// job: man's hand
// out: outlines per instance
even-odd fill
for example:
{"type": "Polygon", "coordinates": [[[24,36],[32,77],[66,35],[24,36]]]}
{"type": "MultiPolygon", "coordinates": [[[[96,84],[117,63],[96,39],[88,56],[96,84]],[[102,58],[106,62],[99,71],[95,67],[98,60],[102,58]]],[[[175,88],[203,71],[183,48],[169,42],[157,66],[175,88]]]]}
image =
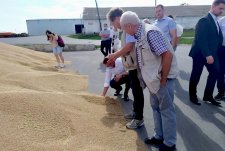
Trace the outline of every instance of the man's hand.
{"type": "Polygon", "coordinates": [[[109,59],[106,64],[108,66],[110,66],[115,62],[116,58],[114,53],[110,54],[106,57],[109,59]]]}
{"type": "Polygon", "coordinates": [[[165,86],[167,81],[167,78],[161,78],[160,82],[160,86],[165,86]]]}
{"type": "Polygon", "coordinates": [[[102,92],[100,95],[101,96],[105,96],[102,92]]]}
{"type": "Polygon", "coordinates": [[[214,60],[213,56],[207,56],[206,59],[207,60],[207,64],[213,64],[214,62],[214,60]]]}
{"type": "Polygon", "coordinates": [[[117,74],[118,75],[115,75],[114,79],[117,83],[122,77],[122,75],[121,74],[117,74]]]}

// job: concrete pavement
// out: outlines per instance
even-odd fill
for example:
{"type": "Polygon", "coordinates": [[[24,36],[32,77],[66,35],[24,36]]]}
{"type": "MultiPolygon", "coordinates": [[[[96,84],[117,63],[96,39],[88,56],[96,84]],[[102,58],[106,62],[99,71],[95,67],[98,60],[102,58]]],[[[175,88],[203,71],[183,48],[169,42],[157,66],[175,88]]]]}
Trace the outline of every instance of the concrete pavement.
{"type": "MultiPolygon", "coordinates": [[[[180,75],[175,84],[175,104],[177,115],[177,151],[225,151],[225,102],[222,100],[222,107],[217,107],[207,103],[201,101],[202,105],[201,106],[197,106],[193,104],[189,101],[188,94],[188,86],[190,74],[192,66],[192,61],[190,57],[188,57],[188,53],[190,49],[190,46],[184,45],[180,45],[177,49],[176,54],[180,71],[180,75]]],[[[104,77],[105,67],[101,63],[103,57],[99,49],[94,51],[84,52],[68,52],[64,53],[65,59],[71,61],[71,64],[66,67],[69,69],[89,76],[89,91],[96,94],[100,94],[103,88],[104,77]]],[[[136,130],[140,138],[144,140],[144,138],[153,134],[154,126],[152,115],[152,111],[150,106],[149,97],[149,93],[147,89],[144,90],[145,97],[144,118],[145,122],[145,126],[136,130]]],[[[207,76],[206,70],[204,70],[199,83],[198,88],[198,95],[200,99],[202,99],[207,76]]],[[[120,101],[123,109],[124,113],[130,112],[132,107],[132,101],[126,102],[120,101]]],[[[148,145],[149,150],[155,151],[157,149],[148,145]]],[[[107,94],[113,96],[114,90],[110,89],[109,93],[107,94]]],[[[133,100],[132,95],[130,90],[129,97],[133,100]]],[[[217,90],[215,87],[215,95],[217,90]]]]}

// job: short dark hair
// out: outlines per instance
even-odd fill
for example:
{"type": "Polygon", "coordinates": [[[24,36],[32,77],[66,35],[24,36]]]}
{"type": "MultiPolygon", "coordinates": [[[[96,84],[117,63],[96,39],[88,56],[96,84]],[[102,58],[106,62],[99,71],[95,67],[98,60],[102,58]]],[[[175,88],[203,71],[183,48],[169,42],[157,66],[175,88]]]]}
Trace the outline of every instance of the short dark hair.
{"type": "Polygon", "coordinates": [[[119,7],[117,8],[111,8],[109,12],[107,14],[107,16],[106,16],[109,21],[112,22],[114,21],[116,17],[121,17],[124,11],[120,8],[119,7]]]}
{"type": "Polygon", "coordinates": [[[175,18],[171,15],[168,15],[168,17],[173,19],[175,18]]]}
{"type": "Polygon", "coordinates": [[[46,30],[46,34],[53,34],[50,30],[46,30]]]}
{"type": "Polygon", "coordinates": [[[106,64],[109,59],[106,57],[104,58],[102,63],[105,65],[106,65],[106,64]]]}
{"type": "Polygon", "coordinates": [[[212,5],[216,6],[222,3],[223,4],[225,4],[225,0],[214,0],[212,4],[212,5]]]}
{"type": "Polygon", "coordinates": [[[154,7],[156,8],[161,7],[164,11],[164,6],[162,4],[158,4],[158,5],[154,7]]]}

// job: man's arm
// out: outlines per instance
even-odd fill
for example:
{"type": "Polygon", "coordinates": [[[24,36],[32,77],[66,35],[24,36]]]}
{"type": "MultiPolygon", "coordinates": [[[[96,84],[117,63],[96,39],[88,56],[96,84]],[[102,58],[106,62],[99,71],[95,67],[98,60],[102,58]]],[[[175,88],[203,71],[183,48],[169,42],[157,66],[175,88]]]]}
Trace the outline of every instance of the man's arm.
{"type": "Polygon", "coordinates": [[[108,56],[109,60],[107,61],[107,65],[109,65],[113,63],[118,57],[123,56],[132,50],[133,50],[133,49],[135,46],[135,42],[130,42],[132,43],[128,43],[120,50],[116,51],[116,52],[111,54],[108,56]]]}
{"type": "Polygon", "coordinates": [[[104,87],[102,93],[99,95],[104,96],[105,96],[109,87],[110,82],[112,75],[111,70],[108,68],[106,68],[105,76],[104,87]]]}
{"type": "Polygon", "coordinates": [[[105,96],[107,92],[109,87],[104,87],[103,92],[99,95],[104,96],[105,96]]]}
{"type": "Polygon", "coordinates": [[[177,37],[177,33],[176,22],[172,19],[170,19],[169,22],[168,27],[169,25],[169,31],[171,38],[171,44],[174,49],[177,45],[176,41],[177,37]]]}
{"type": "Polygon", "coordinates": [[[205,18],[201,18],[203,19],[200,19],[196,26],[196,37],[195,37],[198,41],[197,40],[198,44],[198,47],[199,45],[202,54],[206,59],[208,64],[212,64],[214,61],[214,57],[213,59],[212,52],[210,51],[214,51],[209,49],[208,42],[207,37],[208,39],[208,30],[210,29],[207,29],[208,25],[207,27],[208,23],[207,20],[205,18]]]}
{"type": "Polygon", "coordinates": [[[106,38],[109,38],[110,34],[104,34],[100,37],[106,38]]]}
{"type": "Polygon", "coordinates": [[[171,44],[174,49],[177,45],[177,30],[175,29],[172,30],[170,30],[170,34],[172,38],[171,40],[171,44]]]}
{"type": "Polygon", "coordinates": [[[210,50],[209,49],[207,38],[208,38],[207,34],[209,33],[206,31],[211,29],[206,29],[207,27],[205,26],[209,23],[205,20],[207,19],[200,19],[196,26],[195,32],[196,30],[195,37],[197,40],[198,45],[200,48],[201,52],[204,57],[211,56],[212,54],[210,50]]]}
{"type": "Polygon", "coordinates": [[[147,32],[147,38],[149,45],[151,48],[152,49],[148,51],[153,51],[156,55],[161,57],[162,58],[161,63],[162,67],[161,76],[160,85],[165,85],[167,80],[167,77],[169,73],[172,61],[173,55],[168,48],[166,39],[162,34],[162,33],[158,31],[152,31],[154,30],[147,32]]]}
{"type": "Polygon", "coordinates": [[[167,80],[168,75],[170,70],[173,56],[173,55],[169,50],[161,54],[162,58],[162,65],[161,78],[160,83],[161,85],[165,85],[167,80]]]}
{"type": "Polygon", "coordinates": [[[114,60],[115,62],[115,59],[121,56],[124,56],[125,55],[132,50],[133,50],[133,49],[135,46],[136,38],[135,40],[134,36],[132,36],[124,32],[122,36],[122,38],[124,38],[125,45],[121,50],[116,52],[116,53],[109,56],[109,60],[107,64],[108,65],[110,65],[114,60]]]}

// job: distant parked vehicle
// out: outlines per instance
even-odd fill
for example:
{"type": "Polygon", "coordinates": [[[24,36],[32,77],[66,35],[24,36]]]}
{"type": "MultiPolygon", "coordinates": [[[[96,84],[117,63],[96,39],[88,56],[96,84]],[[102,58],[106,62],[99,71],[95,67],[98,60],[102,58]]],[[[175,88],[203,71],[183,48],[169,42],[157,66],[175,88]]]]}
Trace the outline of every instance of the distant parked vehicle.
{"type": "Polygon", "coordinates": [[[22,33],[18,34],[10,32],[1,32],[0,34],[0,38],[4,38],[17,37],[27,37],[30,36],[26,33],[22,33]]]}
{"type": "Polygon", "coordinates": [[[1,32],[0,34],[0,38],[4,38],[11,37],[15,35],[16,35],[16,33],[8,32],[1,32]]]}
{"type": "Polygon", "coordinates": [[[21,32],[20,37],[27,37],[30,36],[26,33],[22,33],[21,32]]]}

